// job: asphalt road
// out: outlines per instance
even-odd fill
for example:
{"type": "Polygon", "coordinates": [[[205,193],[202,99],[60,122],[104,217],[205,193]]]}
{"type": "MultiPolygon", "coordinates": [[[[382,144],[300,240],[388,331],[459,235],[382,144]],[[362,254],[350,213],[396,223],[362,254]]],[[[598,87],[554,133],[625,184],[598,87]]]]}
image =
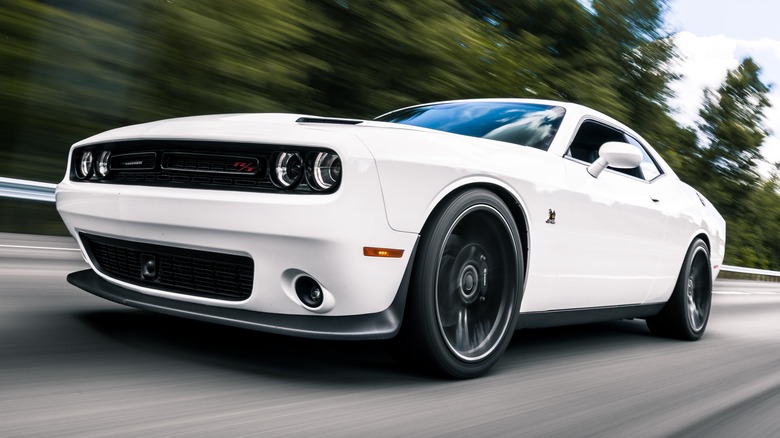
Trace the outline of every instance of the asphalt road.
{"type": "Polygon", "coordinates": [[[0,234],[0,437],[81,436],[299,436],[303,437],[468,436],[642,437],[665,436],[780,437],[780,286],[745,282],[718,282],[708,334],[695,343],[653,338],[640,320],[517,332],[505,356],[488,376],[468,381],[435,380],[396,366],[379,342],[323,342],[269,335],[137,311],[98,299],[65,283],[65,274],[84,266],[77,251],[45,248],[74,248],[70,240],[0,234]]]}

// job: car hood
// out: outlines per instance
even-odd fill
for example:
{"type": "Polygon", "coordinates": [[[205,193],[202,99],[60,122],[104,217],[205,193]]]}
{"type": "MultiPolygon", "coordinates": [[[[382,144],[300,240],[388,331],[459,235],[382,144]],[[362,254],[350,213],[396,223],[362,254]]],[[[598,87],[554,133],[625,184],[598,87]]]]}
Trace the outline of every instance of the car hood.
{"type": "Polygon", "coordinates": [[[74,146],[123,140],[145,139],[188,140],[211,140],[245,142],[265,142],[284,138],[283,143],[300,142],[308,143],[307,139],[328,133],[357,135],[363,129],[389,129],[393,130],[432,131],[425,128],[382,122],[332,118],[298,114],[266,113],[258,114],[230,114],[197,116],[169,119],[118,128],[101,133],[78,142],[74,146]]]}

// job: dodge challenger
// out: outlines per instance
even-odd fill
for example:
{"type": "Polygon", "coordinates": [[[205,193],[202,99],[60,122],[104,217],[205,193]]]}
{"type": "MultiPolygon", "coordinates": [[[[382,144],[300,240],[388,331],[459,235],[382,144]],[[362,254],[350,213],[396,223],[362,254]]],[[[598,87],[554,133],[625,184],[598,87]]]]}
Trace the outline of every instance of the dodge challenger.
{"type": "Polygon", "coordinates": [[[136,308],[285,335],[332,339],[388,339],[401,357],[446,377],[469,378],[484,374],[499,360],[516,329],[634,318],[644,319],[652,334],[692,341],[703,336],[710,312],[712,287],[725,253],[725,222],[705,197],[679,179],[660,155],[635,131],[604,114],[576,104],[528,99],[475,99],[424,104],[393,111],[370,121],[291,114],[235,114],[186,117],[125,127],[96,135],[72,145],[65,177],[56,190],[57,209],[91,269],[69,274],[68,282],[99,297],[136,308]]]}

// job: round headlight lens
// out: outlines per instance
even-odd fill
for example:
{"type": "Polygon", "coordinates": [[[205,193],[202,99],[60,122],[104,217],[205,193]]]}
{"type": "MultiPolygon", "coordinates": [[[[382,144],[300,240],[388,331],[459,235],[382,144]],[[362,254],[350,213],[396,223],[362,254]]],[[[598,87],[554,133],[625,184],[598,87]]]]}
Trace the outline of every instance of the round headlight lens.
{"type": "Polygon", "coordinates": [[[77,164],[76,169],[76,173],[79,179],[86,179],[90,177],[92,173],[93,155],[91,151],[84,151],[81,155],[77,164]]]}
{"type": "Polygon", "coordinates": [[[108,175],[109,171],[109,160],[111,155],[109,151],[103,151],[99,153],[96,168],[96,173],[99,178],[104,178],[108,175]]]}
{"type": "Polygon", "coordinates": [[[307,174],[311,187],[318,191],[325,191],[334,187],[340,181],[342,168],[340,159],[337,154],[328,152],[319,152],[314,155],[309,168],[307,170],[307,174]]]}
{"type": "Polygon", "coordinates": [[[294,188],[300,180],[303,174],[303,161],[300,154],[296,152],[282,152],[277,155],[275,162],[273,175],[275,183],[281,188],[294,188]]]}

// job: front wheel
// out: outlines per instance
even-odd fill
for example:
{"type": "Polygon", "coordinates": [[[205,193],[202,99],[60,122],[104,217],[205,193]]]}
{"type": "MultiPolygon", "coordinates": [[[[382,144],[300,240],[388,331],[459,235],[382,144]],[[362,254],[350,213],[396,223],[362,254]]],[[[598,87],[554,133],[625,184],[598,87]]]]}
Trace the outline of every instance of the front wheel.
{"type": "Polygon", "coordinates": [[[499,197],[487,190],[472,190],[458,195],[434,215],[421,236],[420,248],[414,263],[412,281],[406,316],[399,336],[404,349],[403,354],[423,366],[452,378],[471,378],[483,374],[495,364],[507,346],[513,333],[521,296],[523,276],[519,234],[510,211],[499,197]]]}
{"type": "Polygon", "coordinates": [[[707,325],[711,307],[712,285],[712,276],[710,266],[709,249],[702,239],[696,239],[690,246],[680,273],[672,296],[659,314],[646,319],[648,327],[654,334],[686,340],[697,340],[703,335],[707,325]]]}

